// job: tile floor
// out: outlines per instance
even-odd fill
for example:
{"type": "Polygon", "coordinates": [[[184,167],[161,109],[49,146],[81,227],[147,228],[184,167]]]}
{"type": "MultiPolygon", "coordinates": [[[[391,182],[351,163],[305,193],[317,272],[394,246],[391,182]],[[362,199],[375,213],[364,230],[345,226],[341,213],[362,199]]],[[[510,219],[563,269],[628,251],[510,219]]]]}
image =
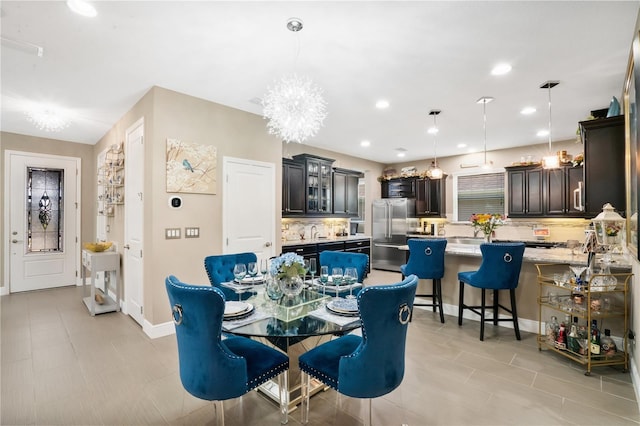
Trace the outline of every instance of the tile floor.
{"type": "MultiPolygon", "coordinates": [[[[5,425],[189,425],[214,424],[213,406],[188,395],[180,384],[175,335],[150,340],[132,319],[118,312],[90,317],[82,301],[80,288],[68,287],[4,296],[1,301],[0,424],[5,425]]],[[[405,378],[401,386],[390,394],[373,401],[373,425],[640,425],[640,412],[629,374],[622,373],[620,368],[599,367],[588,378],[581,367],[553,353],[538,351],[534,334],[523,333],[523,341],[515,341],[512,329],[488,327],[485,342],[479,342],[479,322],[467,321],[459,328],[454,317],[447,316],[443,326],[432,312],[416,309],[408,334],[405,378]]],[[[361,425],[366,403],[327,391],[311,398],[310,425],[361,425]]],[[[225,403],[226,425],[278,425],[277,406],[255,391],[225,403]]],[[[367,283],[396,282],[399,275],[374,270],[367,283]]],[[[300,425],[300,413],[298,409],[290,415],[289,425],[300,425]]]]}

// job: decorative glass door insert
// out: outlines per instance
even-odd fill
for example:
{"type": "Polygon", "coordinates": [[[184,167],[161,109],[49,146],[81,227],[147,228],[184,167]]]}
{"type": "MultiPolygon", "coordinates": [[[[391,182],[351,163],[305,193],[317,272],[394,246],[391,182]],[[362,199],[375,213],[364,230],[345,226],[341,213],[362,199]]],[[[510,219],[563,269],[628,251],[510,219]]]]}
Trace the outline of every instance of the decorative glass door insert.
{"type": "Polygon", "coordinates": [[[27,253],[53,252],[63,252],[64,213],[63,208],[64,169],[52,169],[27,167],[27,207],[26,211],[27,219],[27,253]]]}

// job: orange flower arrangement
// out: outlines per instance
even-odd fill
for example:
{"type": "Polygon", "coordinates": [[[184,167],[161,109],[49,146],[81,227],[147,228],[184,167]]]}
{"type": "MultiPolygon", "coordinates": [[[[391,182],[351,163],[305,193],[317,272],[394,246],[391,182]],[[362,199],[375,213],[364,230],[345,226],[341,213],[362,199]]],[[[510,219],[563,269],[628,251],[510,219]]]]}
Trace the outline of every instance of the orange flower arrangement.
{"type": "Polygon", "coordinates": [[[491,214],[485,213],[483,214],[473,214],[470,218],[471,223],[475,230],[481,230],[485,236],[492,234],[495,229],[499,226],[504,224],[502,215],[498,214],[491,214]]]}

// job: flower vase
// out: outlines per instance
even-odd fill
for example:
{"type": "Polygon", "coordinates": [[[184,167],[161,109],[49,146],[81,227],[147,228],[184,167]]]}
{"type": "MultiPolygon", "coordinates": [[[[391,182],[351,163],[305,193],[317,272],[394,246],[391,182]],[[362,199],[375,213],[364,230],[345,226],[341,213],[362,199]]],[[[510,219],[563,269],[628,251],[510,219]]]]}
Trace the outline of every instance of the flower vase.
{"type": "Polygon", "coordinates": [[[293,276],[285,276],[279,279],[279,284],[282,291],[287,297],[292,298],[298,295],[302,292],[303,288],[303,281],[301,277],[297,275],[293,276]]]}
{"type": "Polygon", "coordinates": [[[487,243],[492,243],[492,232],[491,232],[484,234],[484,242],[487,243]]]}

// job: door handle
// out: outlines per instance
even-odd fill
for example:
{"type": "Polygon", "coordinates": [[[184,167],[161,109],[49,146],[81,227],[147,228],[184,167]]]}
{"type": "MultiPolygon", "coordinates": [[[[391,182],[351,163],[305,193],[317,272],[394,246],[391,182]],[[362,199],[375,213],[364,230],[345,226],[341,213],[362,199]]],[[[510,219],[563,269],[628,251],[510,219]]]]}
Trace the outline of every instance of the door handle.
{"type": "Polygon", "coordinates": [[[22,240],[20,240],[14,239],[13,238],[12,243],[19,243],[24,241],[22,240]]]}
{"type": "Polygon", "coordinates": [[[129,244],[125,244],[123,247],[123,248],[128,250],[129,248],[130,250],[130,246],[129,244]]]}
{"type": "Polygon", "coordinates": [[[270,247],[272,245],[271,242],[266,242],[265,245],[265,247],[270,247]]]}

